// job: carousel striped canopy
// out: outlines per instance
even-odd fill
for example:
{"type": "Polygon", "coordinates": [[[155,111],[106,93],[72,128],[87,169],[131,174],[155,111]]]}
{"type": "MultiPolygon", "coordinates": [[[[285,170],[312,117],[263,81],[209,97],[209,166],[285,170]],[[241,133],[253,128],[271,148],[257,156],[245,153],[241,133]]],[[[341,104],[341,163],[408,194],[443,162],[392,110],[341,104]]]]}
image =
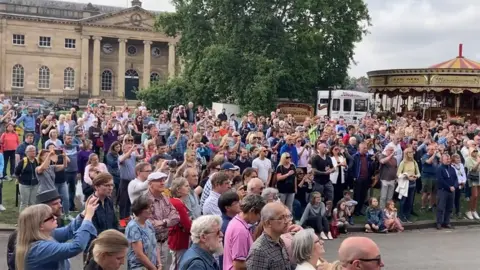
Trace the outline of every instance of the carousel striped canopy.
{"type": "Polygon", "coordinates": [[[460,44],[459,47],[459,56],[453,59],[431,66],[429,67],[432,68],[449,68],[468,69],[480,69],[480,63],[474,61],[463,57],[462,52],[462,44],[460,44]]]}

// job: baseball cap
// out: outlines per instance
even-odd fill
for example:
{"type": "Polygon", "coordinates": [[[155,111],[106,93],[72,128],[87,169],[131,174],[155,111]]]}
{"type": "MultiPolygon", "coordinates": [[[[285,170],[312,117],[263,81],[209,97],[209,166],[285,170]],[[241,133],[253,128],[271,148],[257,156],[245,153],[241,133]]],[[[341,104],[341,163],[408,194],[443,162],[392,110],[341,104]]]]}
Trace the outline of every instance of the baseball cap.
{"type": "Polygon", "coordinates": [[[51,189],[53,190],[48,190],[41,193],[37,194],[36,199],[37,204],[46,204],[51,202],[55,200],[60,198],[60,196],[57,190],[55,189],[51,189]]]}
{"type": "Polygon", "coordinates": [[[159,172],[155,172],[150,174],[149,175],[147,179],[147,181],[159,181],[163,180],[168,177],[165,173],[159,172]]]}
{"type": "Polygon", "coordinates": [[[232,170],[234,171],[239,169],[239,167],[229,162],[226,162],[222,164],[221,169],[222,170],[232,170]]]}

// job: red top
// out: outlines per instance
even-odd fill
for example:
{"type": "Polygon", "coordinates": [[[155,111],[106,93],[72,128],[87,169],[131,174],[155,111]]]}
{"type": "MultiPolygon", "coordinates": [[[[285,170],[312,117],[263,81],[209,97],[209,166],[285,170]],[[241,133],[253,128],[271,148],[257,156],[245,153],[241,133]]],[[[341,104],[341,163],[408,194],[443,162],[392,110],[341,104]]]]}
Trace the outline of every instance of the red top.
{"type": "Polygon", "coordinates": [[[192,222],[188,213],[188,210],[184,203],[178,198],[170,198],[170,202],[175,208],[179,214],[180,220],[179,224],[169,228],[168,237],[168,245],[170,249],[176,251],[189,248],[190,235],[190,231],[192,222]]]}
{"type": "Polygon", "coordinates": [[[20,144],[18,135],[14,132],[10,133],[8,132],[4,132],[1,137],[0,140],[0,141],[2,145],[3,151],[15,151],[16,149],[19,145],[20,144]]]}

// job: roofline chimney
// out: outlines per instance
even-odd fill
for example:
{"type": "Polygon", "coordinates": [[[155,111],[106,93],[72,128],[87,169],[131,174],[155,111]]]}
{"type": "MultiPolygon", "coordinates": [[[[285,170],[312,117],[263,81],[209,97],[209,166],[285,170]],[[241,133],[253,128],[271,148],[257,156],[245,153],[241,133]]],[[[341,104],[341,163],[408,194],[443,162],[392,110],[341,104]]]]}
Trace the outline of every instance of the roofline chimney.
{"type": "Polygon", "coordinates": [[[458,58],[463,58],[463,44],[460,43],[459,46],[459,53],[458,58]]]}

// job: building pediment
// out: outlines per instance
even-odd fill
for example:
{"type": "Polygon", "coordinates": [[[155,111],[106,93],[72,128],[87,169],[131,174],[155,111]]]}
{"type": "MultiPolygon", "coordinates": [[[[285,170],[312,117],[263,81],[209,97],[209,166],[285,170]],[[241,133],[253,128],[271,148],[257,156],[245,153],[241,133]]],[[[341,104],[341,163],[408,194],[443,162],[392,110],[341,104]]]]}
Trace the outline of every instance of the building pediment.
{"type": "Polygon", "coordinates": [[[115,12],[104,14],[99,15],[84,19],[81,22],[82,25],[98,26],[101,27],[116,28],[139,29],[147,31],[152,31],[155,23],[155,14],[140,7],[134,5],[134,7],[115,12]]]}

